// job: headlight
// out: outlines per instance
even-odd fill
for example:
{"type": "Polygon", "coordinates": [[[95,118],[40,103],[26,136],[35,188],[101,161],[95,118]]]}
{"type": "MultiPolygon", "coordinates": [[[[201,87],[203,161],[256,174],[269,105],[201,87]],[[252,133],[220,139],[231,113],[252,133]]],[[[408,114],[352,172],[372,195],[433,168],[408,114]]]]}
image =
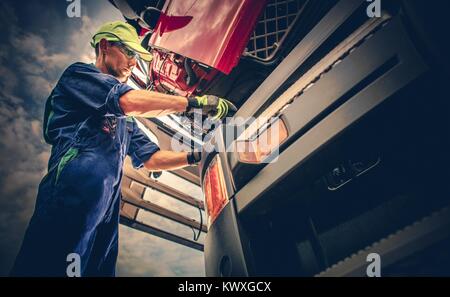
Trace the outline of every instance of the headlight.
{"type": "Polygon", "coordinates": [[[225,206],[228,202],[228,194],[226,188],[225,181],[223,173],[220,159],[218,155],[216,155],[211,162],[208,167],[206,171],[205,176],[203,182],[203,190],[205,198],[207,215],[208,217],[208,228],[210,227],[225,206]]]}
{"type": "Polygon", "coordinates": [[[242,140],[236,141],[236,150],[238,154],[239,161],[243,163],[252,163],[257,164],[261,163],[273,152],[277,149],[280,145],[288,136],[288,131],[283,121],[279,118],[278,118],[266,126],[262,131],[258,133],[251,139],[242,140]]]}

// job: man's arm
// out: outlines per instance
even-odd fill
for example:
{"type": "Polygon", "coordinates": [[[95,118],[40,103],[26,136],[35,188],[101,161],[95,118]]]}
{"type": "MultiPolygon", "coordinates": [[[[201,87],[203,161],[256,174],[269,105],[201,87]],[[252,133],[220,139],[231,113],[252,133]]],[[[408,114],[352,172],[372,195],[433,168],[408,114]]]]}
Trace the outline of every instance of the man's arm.
{"type": "Polygon", "coordinates": [[[144,90],[132,90],[123,94],[119,99],[119,103],[120,107],[125,114],[129,116],[148,117],[156,117],[180,112],[189,111],[193,108],[197,108],[201,109],[203,114],[213,116],[213,119],[221,120],[227,116],[230,113],[236,112],[237,110],[233,103],[225,99],[212,95],[206,95],[199,97],[198,96],[186,98],[182,96],[164,94],[156,92],[144,90]]]}
{"type": "Polygon", "coordinates": [[[154,117],[186,111],[188,104],[188,99],[182,96],[164,94],[156,92],[144,90],[132,90],[122,95],[119,100],[119,104],[124,113],[129,116],[148,117],[154,117]]]}
{"type": "Polygon", "coordinates": [[[188,154],[190,153],[184,152],[179,152],[169,151],[161,150],[163,151],[158,151],[153,154],[150,159],[144,162],[144,167],[151,171],[173,170],[191,165],[188,162],[188,154]]]}

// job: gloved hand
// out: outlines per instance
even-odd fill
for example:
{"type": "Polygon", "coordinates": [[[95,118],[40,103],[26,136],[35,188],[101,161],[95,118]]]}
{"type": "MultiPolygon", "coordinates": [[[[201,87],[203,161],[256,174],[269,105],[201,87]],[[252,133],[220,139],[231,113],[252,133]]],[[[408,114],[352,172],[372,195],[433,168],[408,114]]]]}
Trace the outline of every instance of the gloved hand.
{"type": "Polygon", "coordinates": [[[201,159],[201,152],[197,151],[192,151],[194,152],[189,152],[187,155],[187,161],[189,165],[195,165],[199,163],[201,159]]]}
{"type": "Polygon", "coordinates": [[[160,171],[155,171],[151,172],[151,174],[154,179],[158,179],[162,174],[164,172],[160,171]]]}
{"type": "Polygon", "coordinates": [[[203,114],[206,115],[212,116],[214,120],[221,120],[230,114],[235,113],[237,109],[234,104],[227,100],[213,95],[206,95],[202,96],[188,97],[188,106],[187,111],[189,112],[193,108],[197,108],[201,109],[203,114]]]}

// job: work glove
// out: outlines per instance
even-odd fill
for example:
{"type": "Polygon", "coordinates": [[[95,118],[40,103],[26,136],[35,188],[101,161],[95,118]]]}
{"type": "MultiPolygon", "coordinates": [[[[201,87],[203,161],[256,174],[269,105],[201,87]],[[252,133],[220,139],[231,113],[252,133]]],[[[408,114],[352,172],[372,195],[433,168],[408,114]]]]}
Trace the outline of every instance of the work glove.
{"type": "Polygon", "coordinates": [[[187,112],[191,112],[191,109],[196,108],[201,109],[202,114],[206,115],[211,116],[213,120],[220,120],[224,119],[227,115],[231,115],[235,113],[237,109],[234,104],[227,100],[213,95],[206,95],[202,96],[192,96],[188,98],[188,105],[187,112]]]}
{"type": "Polygon", "coordinates": [[[150,175],[154,178],[152,179],[157,179],[161,176],[163,172],[161,171],[154,171],[150,173],[152,174],[150,175]]]}
{"type": "Polygon", "coordinates": [[[194,165],[198,164],[201,160],[201,152],[197,151],[192,151],[194,152],[189,152],[187,155],[187,161],[189,165],[194,165]]]}

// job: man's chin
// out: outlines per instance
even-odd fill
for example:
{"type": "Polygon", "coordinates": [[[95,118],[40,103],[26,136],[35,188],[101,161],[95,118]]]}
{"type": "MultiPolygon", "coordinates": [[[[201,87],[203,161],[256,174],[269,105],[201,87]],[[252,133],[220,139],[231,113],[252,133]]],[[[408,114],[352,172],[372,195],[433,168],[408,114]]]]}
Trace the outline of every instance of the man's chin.
{"type": "Polygon", "coordinates": [[[121,83],[125,83],[127,82],[129,77],[131,76],[129,75],[117,75],[115,76],[121,83]]]}
{"type": "Polygon", "coordinates": [[[119,80],[120,82],[125,83],[127,82],[129,77],[131,76],[131,72],[121,73],[116,72],[114,71],[110,71],[109,74],[110,74],[119,80]]]}
{"type": "Polygon", "coordinates": [[[131,71],[125,71],[127,72],[123,73],[121,78],[120,81],[125,82],[128,80],[131,75],[131,71]]]}
{"type": "Polygon", "coordinates": [[[129,76],[124,76],[126,77],[118,78],[121,83],[126,83],[128,80],[129,76]]]}

